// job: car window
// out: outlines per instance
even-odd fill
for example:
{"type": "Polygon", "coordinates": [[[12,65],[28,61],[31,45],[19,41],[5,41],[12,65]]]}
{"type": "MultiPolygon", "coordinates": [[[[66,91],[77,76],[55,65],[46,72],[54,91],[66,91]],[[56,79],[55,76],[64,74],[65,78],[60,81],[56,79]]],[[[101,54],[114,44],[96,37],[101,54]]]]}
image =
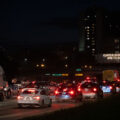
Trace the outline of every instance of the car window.
{"type": "Polygon", "coordinates": [[[85,82],[87,83],[82,84],[81,86],[82,88],[86,88],[97,87],[97,84],[93,83],[85,82]]]}
{"type": "Polygon", "coordinates": [[[29,89],[31,90],[26,90],[21,93],[23,94],[36,94],[40,91],[34,90],[33,90],[29,89]]]}

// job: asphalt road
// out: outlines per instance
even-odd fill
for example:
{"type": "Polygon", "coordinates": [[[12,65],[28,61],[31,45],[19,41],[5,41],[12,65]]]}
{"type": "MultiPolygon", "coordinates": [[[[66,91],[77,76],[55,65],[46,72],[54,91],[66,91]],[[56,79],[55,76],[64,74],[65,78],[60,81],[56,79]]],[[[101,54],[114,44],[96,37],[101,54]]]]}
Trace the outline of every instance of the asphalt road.
{"type": "MultiPolygon", "coordinates": [[[[52,112],[62,109],[65,109],[77,106],[79,104],[71,103],[54,103],[53,102],[52,107],[48,108],[48,107],[39,108],[29,107],[22,108],[18,108],[17,103],[15,99],[11,99],[13,100],[7,100],[4,102],[0,102],[0,120],[7,120],[11,119],[12,120],[16,120],[26,117],[30,116],[41,115],[52,112]]],[[[80,104],[82,104],[81,102],[80,104]]]]}
{"type": "MultiPolygon", "coordinates": [[[[53,102],[52,107],[41,107],[43,108],[36,107],[32,107],[18,108],[16,99],[15,98],[13,99],[3,101],[5,102],[0,102],[0,120],[10,120],[8,119],[15,120],[21,119],[23,118],[32,116],[41,115],[48,113],[50,113],[58,110],[72,108],[72,107],[76,107],[76,106],[84,104],[82,102],[78,104],[79,103],[71,103],[73,102],[69,103],[71,102],[67,103],[68,102],[61,103],[57,103],[53,102]]],[[[105,98],[108,96],[109,96],[109,94],[107,95],[104,95],[104,99],[105,98]]],[[[91,101],[94,102],[94,101],[95,100],[91,101]]]]}

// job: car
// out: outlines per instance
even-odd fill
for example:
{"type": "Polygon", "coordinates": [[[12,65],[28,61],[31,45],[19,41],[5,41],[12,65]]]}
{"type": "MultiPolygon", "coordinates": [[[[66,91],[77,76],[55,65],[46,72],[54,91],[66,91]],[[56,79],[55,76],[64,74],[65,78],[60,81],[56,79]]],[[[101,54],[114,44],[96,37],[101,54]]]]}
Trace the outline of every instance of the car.
{"type": "Polygon", "coordinates": [[[114,85],[116,89],[116,93],[120,93],[120,82],[118,81],[112,81],[112,83],[111,81],[112,85],[114,85]]]}
{"type": "Polygon", "coordinates": [[[109,94],[107,93],[115,94],[116,92],[116,87],[112,82],[105,80],[101,82],[103,83],[100,85],[100,86],[103,91],[104,94],[109,94]]]}
{"type": "Polygon", "coordinates": [[[78,87],[79,91],[83,92],[82,93],[83,100],[84,99],[96,99],[103,98],[103,92],[99,85],[99,84],[89,81],[90,82],[84,82],[79,86],[78,87]]]}
{"type": "Polygon", "coordinates": [[[17,103],[19,107],[22,107],[26,105],[31,105],[29,106],[33,105],[42,106],[48,105],[46,106],[51,107],[52,103],[52,101],[48,94],[48,92],[44,89],[29,88],[24,88],[23,90],[22,88],[22,92],[17,96],[17,103]]]}
{"type": "Polygon", "coordinates": [[[59,86],[55,91],[55,98],[56,102],[71,101],[75,102],[79,102],[82,101],[82,96],[81,91],[79,91],[77,90],[77,86],[72,84],[67,84],[65,85],[59,86]]]}

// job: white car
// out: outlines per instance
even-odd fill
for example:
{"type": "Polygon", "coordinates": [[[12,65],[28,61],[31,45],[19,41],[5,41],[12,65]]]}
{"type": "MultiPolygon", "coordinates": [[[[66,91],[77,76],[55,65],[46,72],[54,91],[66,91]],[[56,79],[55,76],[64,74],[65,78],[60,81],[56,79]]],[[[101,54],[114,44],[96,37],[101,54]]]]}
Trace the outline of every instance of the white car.
{"type": "Polygon", "coordinates": [[[51,107],[52,103],[52,101],[48,94],[48,92],[44,89],[29,88],[26,88],[22,89],[22,91],[18,97],[17,95],[17,102],[19,107],[23,107],[23,105],[36,105],[43,106],[48,105],[46,106],[51,107]]]}

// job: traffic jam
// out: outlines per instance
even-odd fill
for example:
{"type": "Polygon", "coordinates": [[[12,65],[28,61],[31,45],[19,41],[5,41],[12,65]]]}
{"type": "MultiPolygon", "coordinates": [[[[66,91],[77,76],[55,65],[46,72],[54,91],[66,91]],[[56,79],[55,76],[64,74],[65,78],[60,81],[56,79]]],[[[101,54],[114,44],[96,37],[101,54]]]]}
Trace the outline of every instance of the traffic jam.
{"type": "Polygon", "coordinates": [[[69,103],[76,104],[80,104],[85,102],[88,101],[100,100],[106,97],[107,96],[115,95],[120,93],[120,80],[117,76],[115,71],[112,71],[114,74],[111,73],[111,70],[105,70],[103,73],[103,80],[100,81],[96,76],[87,76],[83,79],[80,81],[74,81],[76,80],[69,81],[55,82],[41,81],[33,80],[35,81],[30,81],[26,84],[23,85],[19,84],[14,84],[11,88],[8,84],[3,90],[4,91],[3,93],[1,89],[0,98],[0,104],[4,103],[3,100],[4,102],[7,98],[7,101],[14,98],[15,102],[16,103],[13,103],[17,105],[17,109],[32,108],[43,108],[41,107],[49,108],[53,106],[55,105],[53,104],[59,104],[63,103],[64,105],[69,103]]]}
{"type": "MultiPolygon", "coordinates": [[[[32,81],[27,85],[22,88],[19,89],[17,97],[17,104],[19,108],[26,106],[36,106],[40,107],[44,106],[51,107],[53,102],[58,103],[60,103],[65,102],[63,103],[71,102],[76,103],[83,102],[87,100],[97,100],[102,99],[107,95],[114,95],[118,93],[120,93],[120,81],[117,77],[117,79],[113,81],[107,80],[103,80],[99,82],[96,77],[93,77],[87,76],[85,79],[80,82],[73,81],[50,84],[46,83],[48,82],[32,81]]],[[[104,74],[104,77],[109,77],[108,72],[107,70],[104,74]]]]}

